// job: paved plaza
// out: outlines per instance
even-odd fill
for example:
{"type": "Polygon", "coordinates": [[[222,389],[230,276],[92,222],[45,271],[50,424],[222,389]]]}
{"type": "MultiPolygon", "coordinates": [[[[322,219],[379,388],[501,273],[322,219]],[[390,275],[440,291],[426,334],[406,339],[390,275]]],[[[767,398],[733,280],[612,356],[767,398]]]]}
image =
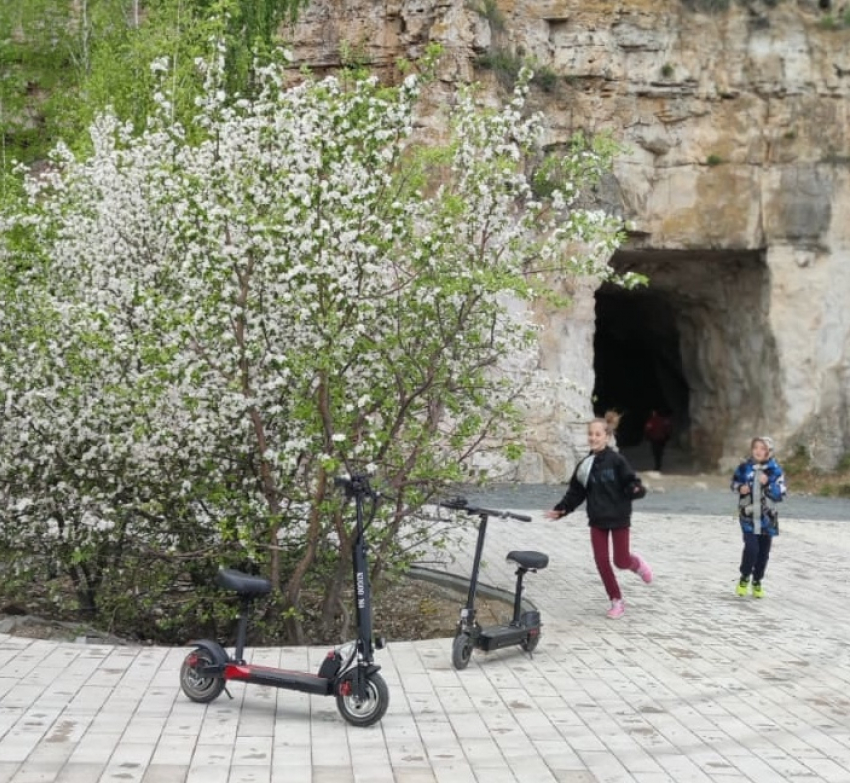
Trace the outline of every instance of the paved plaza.
{"type": "MultiPolygon", "coordinates": [[[[735,596],[740,530],[730,514],[667,514],[635,509],[632,546],[652,563],[656,580],[647,586],[631,573],[620,575],[628,610],[621,620],[606,619],[607,601],[593,566],[585,517],[579,512],[567,520],[545,521],[541,510],[557,501],[561,488],[554,488],[526,524],[491,520],[483,582],[511,587],[514,575],[502,558],[509,549],[537,549],[550,554],[550,568],[527,579],[527,596],[543,611],[544,633],[533,659],[518,650],[475,655],[467,670],[458,672],[451,666],[451,639],[418,642],[394,641],[376,655],[390,689],[391,704],[381,724],[365,729],[348,726],[337,713],[335,700],[257,686],[230,685],[231,692],[206,707],[189,701],[179,689],[178,674],[185,649],[72,644],[0,635],[0,783],[725,783],[794,781],[848,783],[850,771],[850,521],[784,517],[768,571],[765,600],[735,596]]],[[[315,672],[327,648],[249,649],[252,661],[315,672]]],[[[474,533],[470,531],[449,570],[467,574],[474,533]]]]}

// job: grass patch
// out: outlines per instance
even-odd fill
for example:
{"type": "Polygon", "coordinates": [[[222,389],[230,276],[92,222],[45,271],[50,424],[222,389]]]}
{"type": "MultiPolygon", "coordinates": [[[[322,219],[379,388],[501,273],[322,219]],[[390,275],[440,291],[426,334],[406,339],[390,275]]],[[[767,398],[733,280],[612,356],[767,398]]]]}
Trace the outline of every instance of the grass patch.
{"type": "Polygon", "coordinates": [[[842,457],[834,470],[823,470],[812,465],[812,460],[807,450],[802,446],[798,446],[790,457],[780,462],[786,474],[786,481],[791,492],[798,494],[812,494],[823,497],[829,497],[850,498],[850,452],[842,457]]]}
{"type": "Polygon", "coordinates": [[[732,0],[682,0],[684,6],[693,12],[709,14],[717,14],[722,13],[728,10],[732,0]]]}
{"type": "Polygon", "coordinates": [[[522,57],[500,47],[496,47],[476,58],[475,62],[478,67],[493,71],[499,81],[506,90],[513,90],[523,66],[530,67],[533,73],[530,83],[545,92],[550,93],[556,90],[559,80],[558,74],[551,68],[547,66],[541,66],[532,59],[522,57]]]}

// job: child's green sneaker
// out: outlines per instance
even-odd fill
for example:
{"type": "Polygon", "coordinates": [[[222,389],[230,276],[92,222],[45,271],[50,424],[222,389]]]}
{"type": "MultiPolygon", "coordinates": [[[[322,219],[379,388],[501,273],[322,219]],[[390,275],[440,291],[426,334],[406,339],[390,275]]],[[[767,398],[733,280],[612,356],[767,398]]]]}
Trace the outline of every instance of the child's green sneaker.
{"type": "Polygon", "coordinates": [[[736,594],[739,596],[746,596],[748,592],[749,582],[749,578],[742,577],[736,587],[736,594]]]}
{"type": "Polygon", "coordinates": [[[754,581],[752,585],[752,594],[754,598],[763,598],[765,595],[764,587],[763,589],[761,582],[754,581]]]}

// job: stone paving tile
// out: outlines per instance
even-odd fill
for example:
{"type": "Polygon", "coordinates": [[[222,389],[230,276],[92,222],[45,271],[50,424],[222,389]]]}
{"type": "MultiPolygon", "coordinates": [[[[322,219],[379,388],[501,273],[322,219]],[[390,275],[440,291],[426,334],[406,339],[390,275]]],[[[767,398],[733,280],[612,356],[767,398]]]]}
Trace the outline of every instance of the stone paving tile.
{"type": "Polygon", "coordinates": [[[145,771],[142,783],[183,783],[186,779],[188,772],[188,767],[177,765],[168,765],[152,763],[145,771]]]}
{"type": "MultiPolygon", "coordinates": [[[[393,643],[377,655],[390,690],[391,706],[380,725],[361,730],[344,724],[333,699],[256,686],[235,685],[210,706],[192,704],[179,691],[178,672],[185,650],[65,644],[0,635],[0,783],[468,783],[766,783],[795,780],[846,783],[850,778],[850,628],[839,619],[850,598],[850,582],[842,577],[850,565],[850,523],[785,519],[769,565],[766,600],[736,597],[733,592],[741,540],[732,518],[635,513],[632,545],[652,562],[657,579],[647,586],[628,573],[620,575],[628,608],[625,617],[613,623],[604,616],[607,603],[593,565],[585,521],[549,522],[533,509],[534,522],[520,526],[498,521],[490,527],[483,581],[512,588],[513,572],[500,554],[518,547],[549,552],[551,567],[527,578],[527,594],[543,612],[543,638],[532,659],[518,649],[474,654],[468,669],[458,673],[451,664],[451,640],[393,643]]],[[[279,648],[248,651],[254,662],[295,669],[316,670],[326,649],[279,648]]],[[[447,570],[468,573],[475,531],[467,530],[447,570]]]]}

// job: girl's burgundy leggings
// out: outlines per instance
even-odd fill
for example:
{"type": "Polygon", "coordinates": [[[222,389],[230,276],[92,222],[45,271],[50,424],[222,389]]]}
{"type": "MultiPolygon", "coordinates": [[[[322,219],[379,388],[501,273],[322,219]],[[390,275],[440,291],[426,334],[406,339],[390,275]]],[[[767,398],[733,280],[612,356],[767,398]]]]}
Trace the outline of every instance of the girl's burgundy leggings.
{"type": "Polygon", "coordinates": [[[590,527],[591,541],[595,562],[607,593],[611,600],[617,600],[622,598],[618,582],[611,561],[609,549],[609,537],[613,545],[613,565],[622,570],[637,570],[640,560],[630,553],[629,537],[630,529],[626,528],[610,530],[590,527]]]}

